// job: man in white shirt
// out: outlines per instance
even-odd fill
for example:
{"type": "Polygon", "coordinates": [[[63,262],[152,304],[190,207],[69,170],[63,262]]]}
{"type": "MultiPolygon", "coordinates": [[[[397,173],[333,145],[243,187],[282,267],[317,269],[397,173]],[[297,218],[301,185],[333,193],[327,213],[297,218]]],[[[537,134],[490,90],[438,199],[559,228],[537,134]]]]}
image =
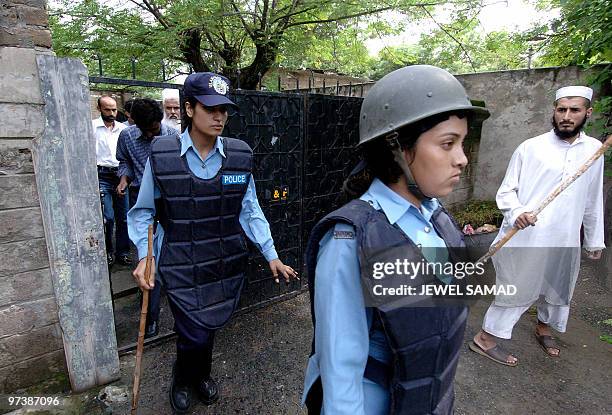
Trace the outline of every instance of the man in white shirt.
{"type": "Polygon", "coordinates": [[[162,104],[164,112],[162,123],[180,132],[181,130],[181,116],[179,95],[179,91],[176,89],[164,89],[162,92],[162,104]]]}
{"type": "Polygon", "coordinates": [[[103,206],[103,212],[105,227],[105,236],[108,264],[112,265],[115,259],[120,263],[127,265],[131,263],[129,252],[129,239],[127,231],[127,219],[126,219],[128,203],[127,197],[117,194],[116,189],[119,183],[118,170],[119,163],[116,157],[116,150],[119,134],[127,126],[116,121],[117,109],[117,103],[112,97],[103,96],[98,99],[97,105],[101,115],[98,119],[92,121],[96,143],[96,154],[98,175],[100,190],[103,206]],[[113,231],[116,224],[115,245],[113,245],[113,231]]]}
{"type": "Polygon", "coordinates": [[[581,226],[585,230],[582,244],[589,259],[600,259],[604,244],[603,187],[603,158],[599,159],[581,176],[550,203],[536,218],[532,213],[545,198],[567,178],[573,175],[602,145],[599,141],[580,132],[591,113],[592,89],[581,86],[571,86],[558,89],[554,103],[553,130],[523,142],[514,153],[496,198],[498,206],[505,216],[496,243],[514,226],[521,230],[492,258],[496,273],[497,285],[511,284],[517,286],[516,294],[496,297],[486,313],[481,331],[476,335],[470,345],[470,349],[501,364],[515,366],[519,363],[516,357],[501,349],[497,342],[498,338],[510,339],[513,328],[521,316],[532,304],[537,303],[537,323],[534,336],[548,356],[559,357],[560,349],[551,334],[551,327],[560,332],[565,332],[569,313],[569,306],[579,271],[581,250],[581,226]]]}

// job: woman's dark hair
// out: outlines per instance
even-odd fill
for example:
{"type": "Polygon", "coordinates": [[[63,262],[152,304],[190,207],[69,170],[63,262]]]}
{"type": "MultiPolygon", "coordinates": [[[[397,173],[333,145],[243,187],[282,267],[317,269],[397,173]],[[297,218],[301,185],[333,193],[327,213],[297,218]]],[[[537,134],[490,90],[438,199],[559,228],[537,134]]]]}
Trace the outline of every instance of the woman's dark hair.
{"type": "MultiPolygon", "coordinates": [[[[181,111],[181,119],[182,117],[181,126],[183,131],[192,129],[191,128],[192,122],[192,118],[187,115],[187,111],[186,110],[185,105],[183,102],[183,107],[181,111]]],[[[191,108],[195,111],[196,106],[199,101],[194,97],[185,97],[185,103],[189,101],[191,108]]]]}
{"type": "MultiPolygon", "coordinates": [[[[362,145],[359,149],[362,159],[365,163],[365,168],[349,176],[343,184],[344,199],[350,200],[358,197],[367,191],[373,180],[377,178],[386,184],[396,183],[404,173],[395,161],[394,156],[383,137],[379,137],[362,145]]],[[[452,111],[432,116],[403,127],[397,131],[399,140],[402,150],[413,150],[420,136],[440,123],[447,120],[452,116],[456,116],[462,119],[467,117],[469,125],[471,114],[466,111],[452,111]]]]}
{"type": "MultiPolygon", "coordinates": [[[[191,129],[192,121],[192,117],[189,117],[187,114],[184,103],[183,104],[183,108],[181,112],[182,119],[181,124],[183,131],[186,129],[191,129]]],[[[189,102],[191,107],[194,111],[199,101],[194,97],[186,97],[184,102],[189,102]]],[[[230,116],[235,114],[235,110],[229,105],[226,107],[230,116]]]]}
{"type": "Polygon", "coordinates": [[[141,129],[147,129],[156,122],[161,122],[163,118],[163,112],[161,107],[157,101],[149,98],[138,98],[140,99],[135,99],[132,105],[130,114],[136,125],[141,129]]]}

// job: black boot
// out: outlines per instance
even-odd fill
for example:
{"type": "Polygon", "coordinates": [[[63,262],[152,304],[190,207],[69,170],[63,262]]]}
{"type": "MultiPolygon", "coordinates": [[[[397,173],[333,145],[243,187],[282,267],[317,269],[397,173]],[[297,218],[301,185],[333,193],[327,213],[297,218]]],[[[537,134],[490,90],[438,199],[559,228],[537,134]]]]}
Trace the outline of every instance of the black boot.
{"type": "Polygon", "coordinates": [[[147,323],[145,329],[145,334],[144,338],[146,339],[157,336],[159,333],[159,329],[158,322],[154,320],[152,321],[151,321],[147,319],[147,323]]]}
{"type": "Polygon", "coordinates": [[[214,341],[214,332],[209,339],[209,341],[206,347],[199,351],[195,358],[195,366],[198,374],[195,377],[196,381],[194,385],[197,391],[199,399],[206,405],[211,405],[219,399],[219,389],[216,381],[211,376],[213,347],[214,341]]]}
{"type": "Polygon", "coordinates": [[[173,370],[172,384],[170,390],[170,404],[175,414],[186,414],[191,405],[192,394],[190,378],[184,369],[177,358],[177,360],[174,365],[173,370]]]}
{"type": "Polygon", "coordinates": [[[211,378],[206,379],[202,379],[197,386],[198,396],[202,403],[206,405],[211,405],[219,399],[219,391],[218,386],[215,380],[211,378]]]}

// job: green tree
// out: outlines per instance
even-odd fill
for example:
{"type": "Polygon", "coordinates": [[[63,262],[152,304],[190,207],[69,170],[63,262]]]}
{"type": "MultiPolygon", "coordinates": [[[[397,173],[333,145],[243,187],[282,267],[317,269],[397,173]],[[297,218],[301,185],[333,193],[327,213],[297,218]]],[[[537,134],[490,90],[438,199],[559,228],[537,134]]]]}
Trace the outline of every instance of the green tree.
{"type": "Polygon", "coordinates": [[[364,24],[367,31],[381,13],[392,10],[402,12],[410,22],[424,16],[423,11],[440,4],[455,3],[462,8],[476,7],[480,0],[385,0],[381,2],[322,0],[130,0],[131,7],[114,9],[95,0],[65,1],[51,11],[54,48],[60,54],[83,56],[98,50],[114,62],[110,67],[125,75],[130,56],[135,56],[141,62],[150,63],[152,67],[160,67],[157,63],[162,56],[172,62],[188,64],[196,71],[220,71],[234,81],[239,77],[243,88],[255,88],[260,76],[276,65],[299,60],[307,52],[311,52],[306,59],[302,59],[303,65],[320,64],[360,71],[367,59],[358,24],[364,24]],[[116,62],[120,56],[124,58],[123,63],[116,62]]]}
{"type": "Polygon", "coordinates": [[[453,40],[442,30],[437,30],[429,34],[424,34],[416,45],[401,46],[393,48],[385,48],[379,55],[379,60],[375,66],[371,76],[376,79],[391,71],[400,67],[412,64],[428,64],[438,66],[446,69],[453,73],[461,73],[516,69],[526,67],[528,63],[529,45],[522,35],[509,33],[504,31],[494,32],[486,34],[480,33],[474,28],[453,34],[453,40]]]}

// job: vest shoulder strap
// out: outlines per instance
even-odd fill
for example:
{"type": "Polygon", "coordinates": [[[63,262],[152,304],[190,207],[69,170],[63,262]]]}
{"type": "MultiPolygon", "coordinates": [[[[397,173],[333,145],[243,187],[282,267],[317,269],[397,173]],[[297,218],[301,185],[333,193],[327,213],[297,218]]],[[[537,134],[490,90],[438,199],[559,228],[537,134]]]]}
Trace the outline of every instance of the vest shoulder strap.
{"type": "Polygon", "coordinates": [[[225,170],[242,171],[251,172],[253,163],[253,151],[247,143],[239,139],[224,137],[223,140],[223,148],[227,159],[226,160],[223,169],[225,170]]]}
{"type": "Polygon", "coordinates": [[[180,137],[176,134],[170,134],[172,135],[159,136],[154,138],[151,144],[151,151],[152,155],[155,151],[156,154],[163,153],[171,153],[176,151],[180,151],[180,137]]]}

